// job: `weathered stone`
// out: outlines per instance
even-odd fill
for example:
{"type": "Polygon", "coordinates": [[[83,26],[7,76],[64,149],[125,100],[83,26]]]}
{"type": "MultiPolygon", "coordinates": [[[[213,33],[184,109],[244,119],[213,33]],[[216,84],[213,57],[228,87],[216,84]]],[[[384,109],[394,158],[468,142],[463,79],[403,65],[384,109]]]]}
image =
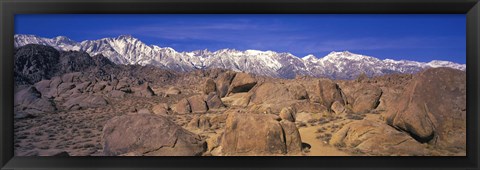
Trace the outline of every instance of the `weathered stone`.
{"type": "Polygon", "coordinates": [[[159,115],[166,115],[168,111],[169,108],[167,104],[165,103],[161,103],[154,105],[152,109],[153,113],[159,115]]]}
{"type": "Polygon", "coordinates": [[[341,114],[345,112],[346,109],[343,104],[338,101],[336,101],[332,104],[331,109],[332,111],[337,114],[341,114]]]}
{"type": "Polygon", "coordinates": [[[384,123],[367,120],[360,121],[355,121],[343,127],[333,135],[329,142],[331,145],[338,146],[345,146],[350,148],[354,148],[364,153],[376,155],[390,156],[394,155],[415,156],[429,155],[429,153],[422,144],[419,143],[412,138],[406,133],[400,132],[384,123]]]}
{"type": "Polygon", "coordinates": [[[217,92],[220,98],[221,98],[225,97],[228,93],[228,90],[232,81],[236,74],[236,72],[231,71],[227,71],[219,76],[216,81],[217,88],[217,92]]]}
{"type": "Polygon", "coordinates": [[[208,109],[206,102],[204,100],[204,96],[202,95],[194,95],[196,96],[192,96],[187,99],[189,104],[191,108],[191,112],[194,113],[205,113],[209,110],[208,109]]]}
{"type": "Polygon", "coordinates": [[[213,92],[216,92],[217,88],[216,90],[216,82],[215,84],[214,80],[210,79],[207,79],[205,82],[203,91],[205,95],[206,93],[207,95],[213,92]]]}
{"type": "Polygon", "coordinates": [[[148,84],[149,83],[145,83],[141,85],[136,87],[131,88],[131,89],[133,92],[135,96],[144,97],[151,97],[155,95],[155,94],[151,88],[148,84]]]}
{"type": "Polygon", "coordinates": [[[14,97],[14,105],[15,107],[19,107],[26,112],[31,112],[29,111],[42,113],[45,112],[53,112],[57,110],[57,109],[54,102],[46,98],[43,98],[41,94],[35,87],[31,86],[31,87],[26,88],[16,93],[14,97]]]}
{"type": "Polygon", "coordinates": [[[364,84],[354,93],[353,98],[354,98],[352,111],[356,113],[364,113],[374,109],[378,106],[380,101],[379,101],[382,94],[382,90],[376,86],[364,84]]]}
{"type": "Polygon", "coordinates": [[[178,102],[178,103],[174,105],[173,110],[178,113],[181,114],[191,113],[192,112],[191,107],[188,100],[187,99],[183,99],[178,102]]]}
{"type": "Polygon", "coordinates": [[[247,73],[237,73],[231,83],[227,94],[233,93],[246,92],[247,92],[254,87],[257,83],[256,79],[251,75],[247,73]]]}
{"type": "Polygon", "coordinates": [[[104,97],[100,95],[82,94],[81,95],[75,96],[70,97],[63,105],[64,106],[69,110],[76,110],[88,108],[93,108],[106,105],[108,104],[108,102],[104,97]]]}
{"type": "Polygon", "coordinates": [[[320,103],[324,105],[325,107],[330,108],[332,104],[336,101],[341,102],[339,103],[345,104],[345,97],[340,88],[336,83],[328,79],[322,79],[318,81],[318,89],[317,94],[319,95],[320,103]]]}
{"type": "Polygon", "coordinates": [[[175,87],[171,87],[164,93],[167,95],[176,95],[181,94],[181,93],[180,89],[179,89],[175,87]]]}
{"type": "Polygon", "coordinates": [[[194,129],[198,129],[205,130],[209,129],[212,125],[211,125],[209,117],[203,116],[199,116],[195,117],[189,122],[188,127],[194,129]]]}
{"type": "Polygon", "coordinates": [[[385,116],[387,123],[397,128],[409,132],[418,142],[425,142],[443,148],[455,150],[462,150],[466,149],[466,72],[449,68],[432,68],[424,71],[415,76],[405,88],[404,92],[398,99],[391,102],[395,103],[384,116],[385,116]]]}
{"type": "Polygon", "coordinates": [[[205,100],[207,104],[209,110],[214,109],[218,109],[225,108],[225,106],[220,98],[216,93],[217,92],[211,92],[213,93],[209,93],[205,100]]]}
{"type": "Polygon", "coordinates": [[[294,108],[288,107],[287,108],[283,108],[280,113],[279,115],[282,120],[286,120],[291,122],[295,122],[295,113],[293,109],[294,108]]]}
{"type": "Polygon", "coordinates": [[[248,114],[230,113],[226,121],[225,131],[221,143],[222,151],[224,155],[282,155],[287,154],[291,155],[300,154],[301,140],[298,130],[292,122],[283,121],[279,122],[279,117],[274,115],[254,114],[248,114]]]}
{"type": "Polygon", "coordinates": [[[199,156],[207,150],[206,142],[201,140],[199,136],[192,133],[184,129],[178,125],[164,117],[148,114],[136,114],[132,115],[126,115],[115,117],[108,121],[103,128],[103,150],[105,155],[110,156],[114,156],[129,153],[132,155],[153,156],[199,156]],[[142,125],[140,126],[131,126],[133,125],[142,125]]]}

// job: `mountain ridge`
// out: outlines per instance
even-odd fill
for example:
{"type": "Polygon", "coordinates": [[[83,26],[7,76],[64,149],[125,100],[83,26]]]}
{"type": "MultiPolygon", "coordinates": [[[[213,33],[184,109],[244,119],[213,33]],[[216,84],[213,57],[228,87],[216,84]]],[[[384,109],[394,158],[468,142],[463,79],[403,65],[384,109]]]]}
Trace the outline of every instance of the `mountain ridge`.
{"type": "Polygon", "coordinates": [[[221,49],[216,51],[210,51],[206,49],[186,52],[179,52],[170,47],[162,47],[155,45],[148,45],[136,38],[130,35],[121,35],[117,37],[104,38],[95,40],[88,40],[77,42],[64,36],[59,36],[52,38],[45,38],[34,35],[15,34],[15,47],[20,47],[29,44],[38,44],[52,46],[58,50],[67,51],[84,51],[93,56],[101,54],[116,64],[133,65],[152,65],[157,67],[179,71],[192,71],[198,69],[219,68],[245,72],[272,77],[285,78],[293,78],[298,75],[305,75],[315,77],[323,77],[337,79],[352,79],[363,73],[370,77],[393,73],[415,73],[427,68],[444,67],[448,67],[465,71],[467,65],[446,61],[434,60],[430,62],[421,62],[405,60],[379,59],[374,57],[343,51],[339,52],[333,51],[320,59],[313,55],[309,55],[302,57],[298,57],[290,53],[283,52],[252,50],[221,49]]]}

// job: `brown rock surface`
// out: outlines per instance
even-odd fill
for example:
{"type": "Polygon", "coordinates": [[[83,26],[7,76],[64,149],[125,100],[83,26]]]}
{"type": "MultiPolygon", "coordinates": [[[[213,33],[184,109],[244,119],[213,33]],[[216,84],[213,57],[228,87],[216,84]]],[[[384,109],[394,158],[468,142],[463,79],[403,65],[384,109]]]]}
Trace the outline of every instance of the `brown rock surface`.
{"type": "Polygon", "coordinates": [[[181,94],[181,92],[179,88],[175,87],[170,87],[165,93],[165,97],[168,96],[172,95],[176,95],[181,94]]]}
{"type": "Polygon", "coordinates": [[[459,149],[465,149],[466,143],[466,73],[462,71],[446,68],[435,68],[426,70],[415,76],[405,89],[406,89],[402,96],[395,101],[397,104],[385,115],[387,123],[398,128],[408,132],[417,140],[421,142],[425,142],[454,150],[459,149]]]}
{"type": "Polygon", "coordinates": [[[152,108],[153,113],[159,115],[166,115],[169,109],[169,108],[168,104],[164,103],[161,103],[154,105],[152,108]]]}
{"type": "Polygon", "coordinates": [[[188,100],[186,99],[181,99],[179,102],[174,105],[173,110],[178,113],[181,114],[191,113],[192,112],[191,107],[188,100]]]}
{"type": "Polygon", "coordinates": [[[325,106],[325,107],[330,108],[333,103],[333,102],[337,101],[343,104],[347,103],[346,102],[345,96],[339,86],[334,82],[328,79],[322,79],[318,80],[317,94],[319,97],[319,102],[325,106]]]}
{"type": "Polygon", "coordinates": [[[52,112],[56,110],[57,110],[55,103],[48,99],[44,98],[41,94],[36,88],[32,86],[24,89],[16,93],[14,97],[14,106],[19,107],[23,110],[27,112],[52,112]]]}
{"type": "Polygon", "coordinates": [[[217,91],[216,87],[216,83],[213,81],[215,80],[213,80],[209,78],[209,79],[206,80],[204,84],[204,88],[203,90],[204,94],[208,94],[207,95],[213,92],[216,92],[217,91]]]}
{"type": "Polygon", "coordinates": [[[205,100],[207,104],[209,110],[216,109],[226,108],[225,107],[225,106],[221,99],[220,98],[216,93],[217,92],[212,92],[210,93],[209,93],[205,100]]]}
{"type": "Polygon", "coordinates": [[[246,92],[247,92],[254,87],[257,83],[256,79],[250,74],[246,73],[237,73],[233,79],[231,83],[227,94],[233,93],[246,92]]]}
{"type": "Polygon", "coordinates": [[[287,107],[282,109],[279,115],[282,120],[286,120],[291,122],[295,122],[295,112],[292,107],[287,107]]]}
{"type": "Polygon", "coordinates": [[[343,104],[338,101],[336,101],[332,104],[331,109],[332,111],[337,114],[341,114],[345,112],[346,110],[346,109],[343,104]]]}
{"type": "Polygon", "coordinates": [[[332,145],[345,147],[356,149],[364,153],[367,153],[375,155],[387,155],[391,156],[393,155],[414,156],[429,155],[429,153],[424,146],[413,139],[407,133],[401,132],[383,123],[367,120],[360,121],[356,121],[346,125],[338,131],[334,133],[329,143],[332,145]]]}
{"type": "Polygon", "coordinates": [[[133,92],[135,96],[146,97],[151,97],[155,95],[155,94],[151,88],[148,83],[145,83],[141,85],[136,87],[131,88],[131,89],[133,92]]]}
{"type": "Polygon", "coordinates": [[[205,130],[209,129],[212,126],[210,122],[210,118],[205,116],[196,116],[189,122],[188,126],[189,128],[205,130]]]}
{"type": "Polygon", "coordinates": [[[204,96],[202,95],[194,95],[196,96],[192,96],[187,99],[189,104],[191,108],[191,112],[194,113],[205,113],[209,110],[208,109],[206,102],[204,100],[204,96]]]}
{"type": "Polygon", "coordinates": [[[231,83],[236,74],[236,72],[231,71],[227,71],[219,76],[216,81],[218,95],[222,98],[226,96],[231,83]]]}
{"type": "Polygon", "coordinates": [[[226,125],[224,135],[221,144],[223,154],[228,155],[279,155],[288,154],[290,155],[299,154],[301,147],[301,141],[300,136],[293,122],[284,121],[280,122],[278,116],[272,115],[240,113],[230,113],[226,121],[226,125]]]}
{"type": "Polygon", "coordinates": [[[360,84],[352,95],[352,100],[351,102],[353,106],[352,111],[356,113],[364,113],[374,109],[379,105],[381,96],[382,96],[382,92],[381,88],[368,84],[362,84],[364,83],[360,84]]]}
{"type": "Polygon", "coordinates": [[[81,94],[76,95],[78,96],[73,96],[73,95],[66,101],[63,104],[64,108],[65,106],[67,110],[76,110],[88,108],[93,108],[106,105],[108,104],[108,101],[101,95],[81,94]]]}
{"type": "Polygon", "coordinates": [[[143,114],[141,115],[126,115],[113,118],[106,123],[103,129],[103,138],[102,138],[105,155],[110,156],[120,155],[128,153],[132,155],[153,156],[199,156],[205,151],[207,146],[205,141],[200,140],[199,136],[192,133],[182,128],[166,118],[161,116],[143,114]]]}

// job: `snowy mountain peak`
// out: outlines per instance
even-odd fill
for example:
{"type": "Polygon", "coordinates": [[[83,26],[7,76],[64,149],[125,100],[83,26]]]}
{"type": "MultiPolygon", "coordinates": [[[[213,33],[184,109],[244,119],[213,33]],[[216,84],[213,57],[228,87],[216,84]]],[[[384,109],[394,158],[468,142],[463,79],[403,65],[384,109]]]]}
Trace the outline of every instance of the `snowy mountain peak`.
{"type": "Polygon", "coordinates": [[[118,39],[137,39],[135,38],[131,35],[127,34],[125,35],[121,35],[116,38],[118,39]]]}
{"type": "Polygon", "coordinates": [[[317,60],[317,57],[312,54],[310,54],[308,55],[303,57],[302,60],[308,61],[317,60]]]}
{"type": "Polygon", "coordinates": [[[54,38],[53,39],[58,43],[64,43],[71,44],[75,44],[76,42],[65,36],[58,36],[54,38]]]}
{"type": "Polygon", "coordinates": [[[349,51],[344,51],[336,52],[338,51],[333,51],[328,54],[327,55],[327,56],[331,55],[332,56],[345,56],[358,55],[353,53],[352,53],[349,51]]]}
{"type": "Polygon", "coordinates": [[[375,76],[394,73],[414,73],[427,68],[438,67],[448,67],[463,70],[467,69],[465,64],[459,64],[447,61],[441,61],[435,60],[427,63],[414,61],[402,60],[393,60],[389,59],[381,60],[377,58],[345,51],[338,52],[333,51],[322,58],[318,58],[313,55],[308,55],[302,58],[284,52],[280,53],[273,51],[248,50],[242,51],[234,49],[223,49],[212,52],[206,49],[188,52],[178,52],[174,49],[169,47],[161,47],[154,45],[146,45],[140,40],[130,35],[122,35],[112,38],[106,38],[95,40],[86,40],[79,43],[72,40],[64,36],[49,38],[45,38],[32,35],[14,35],[16,48],[29,44],[38,44],[51,46],[59,50],[66,51],[84,51],[88,53],[92,56],[101,54],[116,64],[137,65],[153,65],[158,67],[180,71],[191,71],[197,69],[219,68],[245,72],[272,77],[293,78],[297,75],[306,75],[316,77],[327,77],[335,79],[352,79],[364,72],[370,77],[375,76]]]}

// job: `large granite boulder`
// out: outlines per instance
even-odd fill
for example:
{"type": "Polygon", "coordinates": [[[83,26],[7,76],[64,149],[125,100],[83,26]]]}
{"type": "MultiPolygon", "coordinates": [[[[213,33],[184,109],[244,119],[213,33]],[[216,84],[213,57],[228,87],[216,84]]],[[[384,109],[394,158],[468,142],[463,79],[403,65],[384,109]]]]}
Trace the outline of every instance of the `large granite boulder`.
{"type": "Polygon", "coordinates": [[[417,141],[442,147],[453,150],[465,151],[466,147],[466,72],[449,68],[432,68],[424,71],[414,76],[410,83],[406,86],[403,94],[396,100],[391,102],[397,103],[384,115],[388,124],[411,134],[417,141]]]}
{"type": "Polygon", "coordinates": [[[221,141],[222,153],[226,155],[297,155],[301,153],[301,139],[298,130],[293,122],[287,121],[281,121],[280,117],[270,114],[231,113],[229,113],[226,123],[223,137],[221,141]]]}
{"type": "Polygon", "coordinates": [[[205,100],[207,104],[209,110],[216,109],[218,109],[225,108],[225,106],[221,99],[220,98],[216,93],[217,92],[212,92],[207,95],[205,100]]]}
{"type": "Polygon", "coordinates": [[[182,99],[176,103],[173,107],[173,111],[175,111],[177,113],[182,114],[191,113],[191,107],[188,100],[186,99],[182,99]]]}
{"type": "Polygon", "coordinates": [[[103,128],[103,150],[105,155],[110,156],[124,155],[147,156],[200,156],[207,148],[205,141],[201,140],[199,136],[188,131],[166,118],[166,117],[148,114],[134,114],[132,115],[126,115],[115,117],[108,121],[103,128]]]}
{"type": "Polygon", "coordinates": [[[382,94],[382,92],[381,88],[372,85],[366,84],[362,84],[356,91],[353,95],[352,97],[353,99],[352,103],[353,107],[352,106],[352,111],[356,113],[364,113],[374,109],[378,106],[380,102],[380,98],[382,94]]]}
{"type": "Polygon", "coordinates": [[[194,113],[206,113],[208,110],[207,104],[204,99],[204,96],[202,95],[194,95],[196,96],[192,96],[188,98],[187,99],[189,104],[191,108],[191,112],[194,113]]]}
{"type": "Polygon", "coordinates": [[[358,150],[364,153],[372,155],[392,156],[396,155],[409,156],[421,156],[430,155],[430,154],[426,147],[408,135],[407,133],[399,131],[385,123],[368,120],[363,120],[361,121],[355,121],[342,127],[340,130],[333,134],[333,135],[329,142],[332,145],[337,146],[341,146],[358,150]]]}
{"type": "Polygon", "coordinates": [[[26,112],[34,112],[38,113],[49,112],[53,112],[57,110],[55,103],[51,100],[44,97],[42,97],[42,95],[35,87],[31,86],[31,87],[26,88],[16,93],[14,97],[14,106],[23,110],[26,112]]]}
{"type": "Polygon", "coordinates": [[[346,103],[346,99],[340,87],[336,83],[331,80],[327,79],[320,79],[322,80],[318,80],[317,93],[319,101],[317,101],[325,106],[325,107],[330,108],[332,104],[336,101],[340,102],[340,103],[345,105],[346,103]]]}
{"type": "Polygon", "coordinates": [[[155,95],[154,91],[151,88],[148,83],[144,83],[144,84],[134,87],[131,88],[131,89],[133,92],[135,96],[144,97],[151,97],[155,95]]]}
{"type": "Polygon", "coordinates": [[[68,110],[77,110],[89,108],[93,108],[107,105],[108,101],[102,96],[104,95],[84,94],[76,94],[69,97],[63,104],[64,107],[68,110]]]}
{"type": "Polygon", "coordinates": [[[219,76],[216,80],[216,87],[218,95],[222,98],[226,96],[228,92],[228,90],[232,81],[236,74],[237,73],[232,71],[228,71],[224,73],[219,75],[219,76]]]}
{"type": "Polygon", "coordinates": [[[208,94],[207,95],[210,93],[218,91],[217,90],[215,81],[209,78],[209,79],[206,80],[204,84],[204,88],[203,90],[204,94],[208,94]]]}
{"type": "Polygon", "coordinates": [[[254,87],[257,83],[256,79],[250,74],[246,73],[237,73],[233,79],[228,90],[228,94],[232,93],[247,92],[254,87]]]}

